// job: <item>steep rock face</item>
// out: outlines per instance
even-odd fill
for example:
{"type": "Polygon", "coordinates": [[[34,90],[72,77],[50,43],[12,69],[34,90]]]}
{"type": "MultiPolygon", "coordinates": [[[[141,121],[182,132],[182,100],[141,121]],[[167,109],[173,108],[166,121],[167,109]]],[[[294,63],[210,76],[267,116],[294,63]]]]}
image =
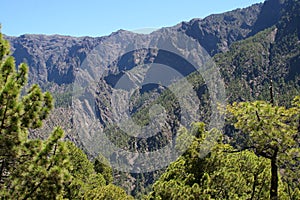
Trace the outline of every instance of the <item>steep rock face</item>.
{"type": "Polygon", "coordinates": [[[252,36],[259,32],[276,24],[277,24],[280,19],[282,15],[283,10],[285,6],[284,0],[267,0],[263,5],[257,19],[253,25],[252,31],[250,32],[248,36],[252,36]]]}
{"type": "MultiPolygon", "coordinates": [[[[268,88],[270,84],[270,80],[273,80],[277,101],[280,105],[290,101],[296,95],[299,88],[300,78],[299,58],[300,52],[300,28],[299,24],[300,16],[300,3],[292,0],[283,2],[280,12],[281,17],[274,26],[258,33],[254,36],[233,44],[228,52],[214,56],[215,60],[220,69],[227,84],[227,91],[231,93],[229,100],[232,101],[240,100],[262,99],[269,99],[269,93],[268,88]]],[[[274,1],[273,7],[278,5],[278,1],[274,1]]]]}
{"type": "Polygon", "coordinates": [[[239,9],[221,14],[217,14],[209,16],[204,19],[195,19],[188,22],[183,22],[177,26],[177,30],[185,32],[188,35],[198,40],[201,45],[212,55],[222,52],[226,52],[229,48],[232,43],[236,41],[242,40],[248,37],[252,36],[261,31],[276,24],[280,18],[282,9],[285,4],[280,0],[270,0],[262,4],[256,4],[250,7],[242,9],[239,9]]]}
{"type": "MultiPolygon", "coordinates": [[[[151,140],[138,139],[136,142],[134,137],[130,137],[124,136],[124,129],[117,126],[127,125],[127,130],[133,134],[138,134],[135,124],[129,125],[130,121],[123,122],[121,118],[133,118],[141,126],[149,125],[150,117],[146,117],[148,112],[145,107],[154,105],[157,97],[165,91],[164,86],[170,85],[172,81],[178,80],[182,76],[185,77],[196,70],[191,64],[173,52],[180,52],[184,54],[192,56],[191,50],[192,46],[180,44],[181,40],[176,34],[172,35],[172,29],[164,29],[148,35],[142,35],[131,33],[124,30],[110,36],[101,42],[95,52],[90,52],[86,59],[77,70],[74,85],[81,91],[77,99],[73,100],[73,106],[80,117],[91,120],[83,120],[88,124],[86,129],[79,124],[82,131],[88,130],[83,134],[88,135],[89,126],[95,125],[92,120],[96,115],[100,123],[96,130],[117,136],[124,137],[123,144],[130,143],[129,146],[133,145],[144,151],[150,148],[155,149],[151,140]],[[168,65],[172,70],[170,71],[161,71],[159,65],[168,65]],[[141,111],[146,113],[140,117],[134,116],[141,111]],[[163,49],[156,50],[156,45],[161,46],[163,49]],[[179,71],[180,77],[173,72],[179,71]],[[157,81],[157,84],[152,84],[152,81],[157,81]],[[97,62],[97,55],[101,58],[97,62]],[[130,102],[126,97],[130,96],[130,102]],[[170,51],[164,50],[169,47],[170,51]],[[89,100],[96,100],[96,106],[94,101],[89,100]],[[163,85],[158,84],[160,81],[163,85]],[[94,82],[98,84],[91,84],[94,82]]],[[[154,120],[152,126],[147,128],[144,132],[156,132],[152,135],[158,134],[153,138],[162,138],[166,143],[173,138],[179,126],[179,118],[186,121],[188,120],[180,115],[180,111],[176,102],[172,102],[166,105],[173,108],[166,111],[165,115],[163,120],[159,122],[154,120]]],[[[184,97],[191,102],[194,100],[187,95],[184,97]]],[[[83,141],[90,144],[93,141],[83,141]]],[[[200,119],[193,118],[192,122],[200,119]]],[[[194,107],[188,109],[195,110],[194,107]]],[[[179,93],[184,94],[183,90],[179,93]]]]}
{"type": "MultiPolygon", "coordinates": [[[[115,38],[110,41],[121,41],[125,34],[127,38],[132,39],[136,35],[130,32],[121,30],[110,35],[111,36],[93,38],[91,37],[75,37],[55,35],[48,36],[44,35],[23,35],[19,37],[6,37],[10,42],[12,47],[13,55],[16,59],[16,64],[26,62],[30,67],[30,83],[39,83],[42,87],[44,83],[53,82],[60,85],[72,83],[74,79],[74,70],[80,66],[88,53],[103,42],[109,38],[115,38]],[[119,33],[123,33],[122,37],[119,33]]],[[[233,42],[241,40],[253,35],[262,30],[275,24],[279,20],[284,3],[280,0],[269,0],[262,4],[256,4],[247,8],[236,10],[220,14],[215,14],[202,19],[194,19],[188,22],[183,22],[173,27],[167,28],[173,31],[179,31],[199,41],[199,42],[212,57],[216,53],[228,51],[229,47],[233,42]]],[[[114,42],[108,45],[115,46],[114,42]]]]}
{"type": "MultiPolygon", "coordinates": [[[[18,37],[7,37],[10,41],[17,64],[24,61],[30,66],[30,83],[39,83],[44,89],[48,89],[63,100],[67,94],[87,97],[92,96],[92,101],[88,98],[81,101],[72,101],[81,117],[82,121],[72,118],[73,111],[70,107],[56,109],[50,120],[50,126],[63,125],[67,131],[67,137],[78,144],[83,145],[82,138],[75,134],[73,130],[75,124],[87,130],[93,126],[93,115],[96,114],[101,126],[96,126],[97,131],[106,131],[112,141],[116,141],[119,145],[132,151],[142,152],[148,150],[156,150],[170,142],[179,125],[180,110],[176,101],[169,103],[170,111],[167,115],[167,119],[161,124],[166,134],[160,133],[150,139],[136,139],[127,136],[121,131],[110,125],[115,123],[116,119],[113,115],[109,102],[117,82],[128,71],[134,69],[139,65],[155,63],[159,59],[161,54],[154,53],[149,50],[141,49],[130,52],[120,57],[119,50],[123,48],[126,41],[134,41],[142,43],[148,39],[150,35],[140,35],[122,30],[105,37],[96,38],[84,37],[80,38],[63,36],[25,35],[18,37]],[[94,63],[88,62],[94,59],[86,59],[95,51],[101,55],[102,61],[94,63]],[[77,90],[71,87],[74,82],[86,86],[93,85],[94,88],[81,88],[77,90]],[[89,83],[96,80],[95,85],[89,83]],[[93,96],[95,90],[97,97],[93,96]]],[[[262,4],[258,4],[250,7],[208,17],[202,20],[196,19],[172,27],[159,30],[152,34],[163,35],[166,31],[181,32],[198,41],[208,52],[212,56],[221,52],[225,52],[213,57],[220,68],[228,90],[231,95],[229,101],[258,98],[262,98],[258,94],[265,91],[262,87],[268,87],[268,81],[272,78],[278,79],[294,80],[299,72],[299,19],[299,5],[290,0],[290,4],[277,0],[270,0],[262,4]],[[256,34],[266,28],[271,28],[265,32],[256,34]]],[[[156,99],[167,90],[159,85],[146,85],[134,94],[128,106],[133,119],[142,126],[150,122],[147,107],[156,101],[164,103],[165,99],[156,99]]],[[[196,77],[195,88],[201,103],[208,101],[206,85],[196,77]]],[[[200,106],[200,116],[207,116],[210,112],[208,103],[200,106]]],[[[49,127],[44,127],[44,130],[35,131],[32,136],[40,138],[49,127]]],[[[164,56],[165,60],[160,61],[167,64],[181,62],[174,59],[169,60],[164,56]]],[[[135,76],[128,76],[128,82],[139,79],[139,73],[135,76]]],[[[149,173],[144,181],[145,185],[150,184],[149,173]]],[[[131,163],[138,158],[126,158],[131,163]]],[[[87,133],[86,138],[94,139],[87,133]]],[[[119,104],[127,104],[122,99],[119,104]]],[[[287,91],[286,87],[281,93],[287,91]]],[[[170,95],[165,97],[172,99],[170,95]]],[[[89,152],[91,156],[94,152],[89,152]]],[[[133,190],[131,185],[129,190],[133,190]]]]}
{"type": "Polygon", "coordinates": [[[11,44],[13,55],[16,59],[16,63],[17,65],[23,62],[27,63],[30,66],[29,83],[37,83],[42,86],[48,82],[53,82],[59,85],[72,83],[74,80],[74,69],[79,66],[85,58],[87,53],[97,46],[103,38],[93,38],[87,37],[79,38],[66,36],[54,35],[49,36],[43,35],[23,35],[19,37],[7,37],[11,44]]]}
{"type": "MultiPolygon", "coordinates": [[[[7,37],[11,44],[13,53],[16,59],[16,63],[27,62],[30,67],[30,82],[42,84],[49,82],[53,82],[60,85],[71,83],[74,79],[74,70],[80,66],[88,53],[94,48],[109,38],[116,38],[110,41],[119,41],[126,38],[119,38],[124,37],[124,32],[126,32],[126,36],[130,39],[134,38],[134,33],[123,31],[118,31],[106,37],[90,38],[92,37],[74,37],[54,35],[49,36],[43,35],[23,35],[19,37],[7,37]],[[121,37],[119,33],[123,33],[121,37]]],[[[201,45],[212,55],[219,52],[227,51],[232,42],[243,39],[273,24],[277,19],[277,15],[271,19],[267,18],[263,13],[270,9],[268,4],[273,4],[271,2],[276,0],[270,0],[270,3],[258,4],[252,6],[244,9],[239,9],[222,14],[212,15],[204,19],[195,19],[188,22],[182,22],[181,24],[168,28],[174,31],[180,31],[198,40],[201,45]]],[[[115,46],[114,42],[108,45],[115,46]]],[[[273,12],[278,12],[273,10],[273,12]]]]}
{"type": "Polygon", "coordinates": [[[246,38],[253,30],[255,22],[258,20],[259,15],[262,11],[262,4],[257,4],[248,8],[236,10],[222,14],[216,14],[209,16],[204,19],[195,19],[188,22],[183,22],[178,25],[178,30],[184,32],[188,35],[198,40],[201,45],[212,55],[221,52],[227,51],[229,46],[234,42],[246,38]]]}

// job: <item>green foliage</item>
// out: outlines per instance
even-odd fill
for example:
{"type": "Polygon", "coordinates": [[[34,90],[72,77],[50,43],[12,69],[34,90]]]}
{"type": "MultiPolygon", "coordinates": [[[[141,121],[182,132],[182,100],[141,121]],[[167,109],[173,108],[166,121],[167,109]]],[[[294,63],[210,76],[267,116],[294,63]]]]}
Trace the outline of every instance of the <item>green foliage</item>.
{"type": "MultiPolygon", "coordinates": [[[[192,137],[193,141],[188,151],[181,156],[178,160],[170,164],[167,170],[153,186],[152,191],[145,199],[269,199],[300,199],[299,177],[300,179],[299,169],[300,159],[299,155],[300,107],[300,96],[296,96],[292,102],[290,108],[286,108],[281,106],[275,106],[267,102],[261,101],[234,103],[228,107],[228,111],[232,116],[236,128],[240,129],[249,136],[247,143],[250,146],[245,146],[240,149],[236,149],[227,144],[223,144],[221,140],[213,146],[209,154],[203,157],[201,153],[206,144],[204,143],[205,139],[210,134],[217,134],[217,131],[205,131],[204,123],[194,123],[193,127],[190,133],[185,129],[182,129],[178,139],[179,143],[183,142],[192,137]]],[[[177,148],[181,148],[180,144],[177,148]]]]}
{"type": "Polygon", "coordinates": [[[86,155],[83,151],[70,142],[66,142],[66,145],[70,152],[68,153],[72,167],[70,171],[72,178],[65,186],[65,192],[63,197],[69,199],[131,199],[131,197],[126,194],[124,190],[112,184],[113,179],[112,174],[112,169],[108,165],[107,161],[101,154],[96,158],[93,163],[89,161],[86,155]]]}
{"type": "MultiPolygon", "coordinates": [[[[228,106],[228,111],[236,121],[235,121],[234,126],[238,129],[247,134],[249,139],[244,149],[250,149],[257,155],[270,160],[271,175],[270,198],[274,200],[278,198],[279,179],[278,175],[280,167],[286,171],[282,175],[284,180],[288,181],[288,189],[293,191],[295,190],[299,190],[299,184],[295,184],[295,181],[291,181],[291,179],[286,177],[290,176],[288,172],[296,171],[300,170],[295,166],[299,164],[299,155],[300,151],[299,146],[299,133],[300,127],[299,123],[300,118],[299,96],[293,100],[291,108],[286,108],[282,106],[276,106],[270,103],[263,101],[233,103],[232,106],[228,106]],[[288,169],[292,167],[292,171],[288,169]]],[[[298,183],[300,174],[296,173],[292,174],[298,183]]],[[[292,193],[288,192],[290,196],[290,198],[292,193]]]]}
{"type": "Polygon", "coordinates": [[[84,194],[88,189],[93,188],[100,186],[104,186],[105,185],[105,181],[102,175],[100,174],[96,174],[95,172],[92,164],[88,159],[86,155],[83,151],[70,142],[66,142],[66,145],[68,149],[68,154],[72,168],[69,172],[72,176],[72,179],[67,183],[65,183],[65,191],[64,198],[71,199],[78,199],[82,198],[84,194]]]}
{"type": "Polygon", "coordinates": [[[24,158],[20,158],[18,164],[11,173],[9,178],[11,181],[8,192],[4,196],[14,199],[54,199],[63,192],[63,184],[70,179],[69,169],[70,169],[69,161],[65,144],[58,140],[63,136],[63,132],[61,129],[57,128],[46,141],[31,140],[26,142],[23,149],[22,156],[26,156],[24,158]]]}
{"type": "Polygon", "coordinates": [[[9,46],[0,33],[0,123],[0,170],[0,181],[1,195],[3,198],[16,199],[27,199],[54,198],[63,192],[63,183],[70,178],[68,171],[68,160],[64,144],[59,141],[63,136],[63,131],[57,127],[46,141],[31,140],[27,140],[28,130],[41,127],[43,121],[48,115],[52,107],[52,96],[48,93],[42,93],[41,89],[36,85],[30,87],[25,95],[21,96],[21,93],[27,82],[28,67],[23,63],[16,69],[14,58],[9,55],[9,46]]]}
{"type": "Polygon", "coordinates": [[[228,51],[224,53],[218,54],[213,57],[222,74],[223,79],[224,79],[229,102],[231,103],[235,101],[251,101],[260,99],[265,100],[269,100],[269,92],[268,88],[270,84],[270,80],[274,80],[274,87],[276,90],[278,103],[281,105],[289,105],[292,96],[299,94],[299,62],[300,46],[298,42],[300,35],[297,35],[297,26],[290,24],[295,22],[300,18],[298,14],[292,17],[289,15],[292,13],[299,13],[299,7],[296,6],[293,11],[290,11],[283,15],[289,16],[291,21],[287,21],[284,16],[277,25],[269,28],[255,35],[244,40],[233,43],[228,51]]]}
{"type": "MultiPolygon", "coordinates": [[[[218,131],[205,131],[204,124],[195,122],[194,129],[190,132],[183,128],[179,130],[178,143],[182,145],[193,140],[192,144],[188,151],[170,166],[154,186],[148,199],[268,199],[274,185],[280,199],[300,199],[299,179],[299,96],[291,103],[291,98],[299,93],[300,34],[299,27],[299,0],[289,0],[285,5],[280,22],[274,26],[247,39],[232,44],[229,51],[215,56],[214,58],[223,76],[229,96],[228,101],[261,100],[269,99],[269,81],[274,80],[276,99],[280,106],[275,106],[263,101],[236,103],[228,109],[234,117],[235,128],[242,132],[243,143],[230,140],[242,149],[236,149],[219,141],[207,156],[203,157],[199,154],[204,145],[203,141],[208,135],[218,131]]],[[[112,170],[101,155],[91,163],[85,154],[73,144],[61,142],[62,130],[56,129],[46,141],[27,139],[28,130],[41,127],[43,121],[48,115],[52,107],[52,96],[48,93],[43,93],[38,85],[31,86],[23,96],[19,95],[24,91],[27,80],[28,69],[24,63],[16,67],[13,58],[9,56],[9,46],[7,41],[3,40],[1,35],[0,42],[0,186],[2,198],[21,199],[53,199],[58,198],[81,199],[130,199],[122,189],[112,185],[112,170]]],[[[141,126],[148,125],[150,121],[149,108],[155,104],[161,104],[166,110],[174,132],[167,136],[159,135],[152,141],[133,139],[113,125],[106,129],[108,137],[122,148],[142,152],[160,148],[169,142],[172,134],[178,131],[180,111],[178,103],[171,91],[165,89],[157,99],[153,100],[158,91],[135,96],[132,100],[133,119],[141,126]]],[[[198,114],[205,123],[209,121],[210,112],[208,91],[201,77],[192,73],[188,78],[196,90],[201,103],[198,114]]],[[[66,85],[63,91],[57,91],[53,94],[56,107],[70,107],[72,95],[83,92],[66,85]]],[[[146,180],[152,179],[151,174],[147,177],[138,176],[135,186],[143,191],[146,180]]],[[[132,183],[128,183],[128,175],[124,173],[119,180],[126,182],[132,191],[132,183]]],[[[242,16],[230,12],[226,17],[233,20],[242,16]]],[[[230,30],[234,23],[228,23],[225,30],[230,30]]],[[[241,35],[247,35],[247,28],[242,30],[241,35]]],[[[240,37],[240,34],[232,33],[233,37],[240,37]]],[[[109,107],[108,101],[103,105],[109,107]]],[[[183,148],[179,144],[177,148],[183,148]]]]}
{"type": "Polygon", "coordinates": [[[125,191],[115,185],[109,184],[109,185],[102,187],[95,188],[91,190],[86,192],[84,198],[87,199],[91,199],[108,200],[133,200],[133,197],[130,196],[125,193],[125,191]]]}
{"type": "MultiPolygon", "coordinates": [[[[258,157],[250,151],[237,152],[229,145],[219,143],[214,145],[210,153],[206,157],[201,157],[201,150],[205,144],[203,142],[208,135],[217,132],[209,132],[205,131],[203,123],[195,123],[193,130],[198,132],[196,137],[188,151],[176,161],[171,164],[166,171],[153,186],[153,191],[147,197],[147,199],[251,199],[265,199],[268,194],[268,187],[269,183],[268,178],[270,174],[268,166],[269,161],[262,157],[258,157]]],[[[196,133],[190,133],[194,135],[196,133]]]]}
{"type": "Polygon", "coordinates": [[[48,115],[53,106],[52,96],[47,92],[43,93],[38,85],[33,85],[28,89],[26,94],[21,95],[26,85],[27,81],[28,68],[25,64],[21,64],[16,70],[15,62],[13,57],[9,56],[9,43],[3,39],[0,32],[0,193],[1,199],[80,199],[97,197],[101,199],[132,199],[122,189],[108,183],[112,182],[111,168],[102,166],[98,162],[95,167],[100,173],[95,172],[94,165],[90,162],[85,154],[71,142],[65,142],[61,141],[64,136],[62,128],[55,128],[47,140],[28,139],[28,131],[42,126],[42,122],[48,115]]]}
{"type": "Polygon", "coordinates": [[[252,100],[253,98],[257,98],[258,95],[262,93],[263,86],[266,80],[268,80],[271,76],[274,80],[276,76],[280,76],[284,75],[280,73],[273,74],[273,70],[269,69],[272,67],[269,64],[269,51],[271,47],[273,40],[273,34],[275,34],[275,27],[272,27],[261,32],[252,37],[246,39],[232,44],[229,51],[223,54],[219,54],[213,57],[221,72],[225,82],[226,82],[226,90],[229,95],[229,101],[232,102],[237,100],[241,97],[247,100],[252,100]]]}
{"type": "MultiPolygon", "coordinates": [[[[281,152],[286,152],[287,149],[296,145],[296,141],[293,139],[298,133],[297,126],[298,128],[298,116],[299,108],[294,107],[287,109],[281,106],[274,106],[271,104],[264,101],[255,101],[253,102],[247,102],[235,103],[234,102],[232,106],[228,106],[228,110],[236,119],[235,127],[242,130],[243,132],[248,133],[251,139],[250,143],[256,148],[257,154],[270,153],[265,149],[270,149],[279,148],[278,151],[281,152]],[[266,143],[268,145],[266,148],[266,143]]],[[[294,104],[292,105],[296,105],[296,98],[294,104]]]]}
{"type": "Polygon", "coordinates": [[[85,153],[80,149],[73,144],[75,143],[70,142],[66,142],[66,145],[69,151],[69,153],[68,153],[72,166],[72,170],[70,171],[73,176],[81,180],[83,181],[81,182],[86,182],[89,180],[89,176],[94,173],[94,169],[93,165],[88,159],[85,153]]]}
{"type": "Polygon", "coordinates": [[[112,173],[112,169],[109,165],[108,161],[107,160],[104,156],[100,155],[94,160],[94,166],[95,172],[102,174],[106,182],[106,184],[112,183],[113,179],[112,173]]]}
{"type": "Polygon", "coordinates": [[[67,108],[72,106],[72,102],[73,92],[70,88],[70,86],[68,87],[66,87],[63,92],[57,92],[53,94],[55,101],[55,107],[63,107],[67,108]]]}

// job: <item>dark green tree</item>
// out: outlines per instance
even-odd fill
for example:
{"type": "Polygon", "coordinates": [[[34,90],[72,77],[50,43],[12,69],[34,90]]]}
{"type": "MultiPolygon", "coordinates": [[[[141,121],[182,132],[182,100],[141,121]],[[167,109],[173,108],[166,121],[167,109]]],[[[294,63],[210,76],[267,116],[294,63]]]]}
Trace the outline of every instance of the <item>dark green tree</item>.
{"type": "Polygon", "coordinates": [[[63,195],[64,189],[64,185],[71,177],[69,172],[71,168],[65,143],[60,141],[63,136],[63,132],[60,128],[54,129],[54,131],[46,141],[36,140],[29,140],[24,143],[24,146],[20,146],[21,150],[21,157],[18,158],[17,163],[14,168],[10,173],[9,178],[6,182],[7,195],[6,193],[5,196],[10,199],[55,199],[63,195]]]}
{"type": "MultiPolygon", "coordinates": [[[[235,128],[240,129],[241,131],[249,136],[248,146],[242,147],[245,149],[251,150],[258,156],[264,157],[270,161],[271,176],[270,193],[270,199],[275,200],[279,199],[279,184],[280,180],[279,173],[280,165],[282,169],[288,170],[289,163],[293,163],[292,166],[299,165],[299,147],[300,121],[300,97],[298,96],[293,100],[291,108],[286,108],[282,106],[278,106],[274,105],[274,102],[271,89],[271,103],[261,101],[234,103],[228,107],[228,110],[232,117],[232,118],[236,120],[234,124],[235,128]]],[[[299,184],[299,174],[295,179],[299,184]]],[[[284,172],[283,176],[287,174],[284,172]]],[[[297,187],[292,189],[296,189],[297,187]]]]}
{"type": "MultiPolygon", "coordinates": [[[[52,96],[47,92],[43,93],[38,85],[34,85],[26,89],[28,71],[28,67],[23,63],[16,68],[14,58],[10,55],[8,42],[4,40],[0,32],[0,193],[1,199],[90,199],[94,198],[103,199],[131,199],[123,189],[111,184],[112,180],[112,172],[110,168],[99,163],[95,163],[96,172],[93,163],[88,160],[86,154],[72,143],[62,141],[64,133],[61,128],[55,128],[47,140],[32,139],[28,139],[29,130],[40,128],[44,119],[46,119],[53,106],[52,96]]],[[[100,161],[101,157],[97,159],[100,161]]]]}
{"type": "Polygon", "coordinates": [[[102,174],[106,182],[106,184],[112,183],[113,179],[112,169],[109,165],[109,163],[105,157],[100,154],[94,161],[94,168],[96,172],[102,174]]]}
{"type": "Polygon", "coordinates": [[[112,184],[110,184],[103,187],[98,187],[90,190],[85,193],[84,199],[90,199],[107,200],[133,200],[133,197],[127,195],[125,191],[119,187],[116,186],[112,184]]]}
{"type": "MultiPolygon", "coordinates": [[[[201,149],[205,147],[204,139],[211,134],[218,134],[217,130],[205,131],[203,123],[195,123],[191,131],[196,136],[189,149],[176,161],[170,164],[166,171],[153,186],[153,191],[147,197],[147,199],[214,199],[264,199],[268,197],[268,187],[269,183],[268,179],[270,175],[268,165],[268,160],[262,157],[258,157],[252,151],[245,151],[241,152],[237,151],[228,144],[222,144],[221,140],[215,144],[208,155],[201,157],[201,149]]],[[[183,130],[183,135],[189,134],[187,130],[183,130]]]]}
{"type": "Polygon", "coordinates": [[[89,160],[84,152],[71,142],[66,142],[66,145],[68,149],[68,154],[72,168],[71,170],[70,168],[70,173],[72,176],[71,180],[67,183],[65,185],[65,193],[64,197],[68,199],[82,199],[86,191],[91,190],[97,187],[102,187],[106,185],[106,182],[102,174],[98,173],[95,172],[93,164],[89,160]]]}
{"type": "Polygon", "coordinates": [[[63,182],[69,179],[68,168],[68,160],[66,150],[64,144],[59,141],[63,136],[63,130],[56,128],[46,141],[36,140],[28,140],[29,129],[35,129],[42,126],[42,122],[48,115],[53,106],[52,97],[48,92],[43,93],[38,85],[31,86],[24,95],[21,95],[25,88],[27,81],[28,67],[23,63],[16,67],[14,59],[10,54],[8,42],[4,40],[0,32],[0,182],[1,196],[6,199],[52,199],[59,196],[63,191],[63,182]]]}

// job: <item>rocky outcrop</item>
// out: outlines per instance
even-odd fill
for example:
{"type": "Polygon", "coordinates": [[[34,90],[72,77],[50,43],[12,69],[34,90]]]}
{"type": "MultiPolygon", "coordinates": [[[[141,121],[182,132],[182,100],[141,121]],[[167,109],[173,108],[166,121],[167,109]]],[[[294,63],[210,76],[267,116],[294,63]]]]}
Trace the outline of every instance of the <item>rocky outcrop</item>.
{"type": "MultiPolygon", "coordinates": [[[[164,146],[174,139],[183,117],[180,113],[181,109],[173,94],[160,84],[148,84],[144,85],[133,93],[129,103],[121,98],[117,99],[118,104],[127,106],[128,111],[134,122],[142,126],[148,125],[154,115],[166,120],[154,125],[163,127],[159,130],[153,129],[157,134],[152,137],[139,139],[128,135],[113,125],[118,123],[119,118],[114,115],[111,102],[114,91],[120,89],[126,92],[141,82],[141,77],[145,76],[142,65],[161,64],[173,66],[184,76],[190,75],[194,70],[190,65],[178,57],[166,54],[171,53],[148,48],[139,48],[157,42],[155,38],[163,41],[175,34],[179,33],[198,42],[207,51],[209,56],[213,56],[221,52],[228,52],[214,57],[216,62],[222,67],[222,72],[228,88],[232,91],[234,100],[242,96],[233,92],[243,90],[246,97],[262,91],[254,88],[263,83],[268,77],[262,74],[262,72],[268,75],[289,74],[293,79],[300,69],[296,67],[299,63],[299,27],[298,18],[294,20],[292,25],[286,27],[284,21],[278,22],[286,5],[282,0],[269,0],[262,4],[256,4],[247,8],[235,10],[227,13],[212,15],[202,19],[194,19],[188,22],[183,22],[173,27],[164,28],[147,35],[138,34],[123,30],[118,31],[108,36],[95,38],[89,37],[75,37],[55,35],[50,36],[42,35],[23,35],[19,37],[5,37],[10,41],[13,55],[16,59],[16,63],[26,62],[30,67],[29,84],[38,83],[45,90],[50,90],[59,102],[70,101],[65,108],[65,104],[57,103],[57,107],[43,129],[32,132],[31,137],[45,137],[44,132],[51,130],[51,126],[62,125],[67,130],[67,138],[84,147],[87,141],[96,145],[92,146],[97,150],[96,140],[89,130],[101,133],[105,132],[110,139],[116,142],[127,150],[134,152],[154,151],[164,146]],[[161,110],[155,104],[167,100],[172,100],[167,104],[163,104],[169,109],[164,113],[155,112],[161,110]],[[289,42],[289,30],[293,30],[296,36],[291,44],[289,42]],[[278,27],[256,36],[258,32],[275,25],[278,27]],[[294,54],[287,58],[287,52],[283,49],[293,49],[294,54]],[[84,133],[84,139],[76,133],[76,128],[84,133]],[[117,84],[123,76],[125,83],[121,87],[117,84]],[[251,36],[255,36],[243,42],[235,43],[251,36]],[[281,48],[289,45],[294,48],[281,48]],[[282,64],[283,60],[291,65],[282,64]],[[153,108],[152,114],[147,107],[153,108]],[[77,113],[80,117],[76,118],[77,113]]],[[[200,100],[200,109],[197,117],[210,115],[209,97],[207,95],[208,86],[199,79],[195,80],[191,77],[195,83],[194,88],[200,100]]],[[[166,42],[166,46],[173,48],[175,52],[179,50],[184,54],[190,53],[189,49],[166,42]]],[[[89,155],[93,155],[98,151],[85,148],[89,155]]],[[[129,163],[134,163],[138,157],[126,158],[129,163]]],[[[278,78],[287,78],[283,75],[278,78]]],[[[197,109],[197,105],[191,109],[197,109]]],[[[127,125],[133,130],[133,126],[127,125]]],[[[120,113],[124,112],[120,109],[120,113]]]]}
{"type": "MultiPolygon", "coordinates": [[[[16,65],[25,62],[30,66],[29,84],[37,83],[45,90],[50,90],[59,101],[56,106],[60,107],[62,101],[69,101],[76,107],[78,112],[83,116],[82,120],[88,125],[96,115],[101,125],[97,128],[102,132],[108,125],[116,123],[115,117],[109,108],[112,95],[117,82],[123,77],[127,76],[126,81],[127,89],[133,87],[132,83],[139,81],[143,75],[142,71],[132,76],[128,72],[137,66],[156,63],[174,66],[183,76],[187,76],[195,70],[184,61],[171,55],[164,55],[171,53],[160,50],[156,52],[151,49],[144,49],[139,47],[147,46],[160,40],[164,41],[166,46],[169,45],[166,38],[170,38],[179,33],[195,40],[212,56],[220,52],[227,52],[232,43],[246,38],[278,22],[284,4],[279,0],[270,0],[262,4],[256,4],[246,8],[209,16],[203,19],[194,19],[188,22],[183,22],[173,27],[163,28],[147,35],[138,34],[123,30],[118,31],[104,37],[77,37],[54,35],[23,35],[19,37],[5,37],[10,41],[13,55],[16,59],[16,65]],[[76,97],[79,101],[74,100],[71,96],[76,97]],[[277,15],[267,15],[273,12],[277,15]]],[[[145,93],[152,93],[153,98],[165,90],[158,84],[148,84],[141,88],[130,104],[120,100],[119,104],[128,104],[131,115],[141,111],[154,100],[145,98],[145,93]],[[143,103],[139,102],[142,97],[143,103]]],[[[176,109],[170,113],[165,127],[174,135],[179,125],[177,120],[181,117],[176,109]]],[[[185,54],[189,54],[189,49],[181,49],[185,54]]],[[[174,51],[178,51],[180,47],[173,46],[174,51]]],[[[69,123],[74,123],[74,119],[70,119],[69,123]]],[[[205,88],[204,84],[198,88],[205,88]]],[[[80,119],[77,123],[81,124],[80,119]]],[[[36,136],[40,135],[35,132],[36,136]]]]}
{"type": "MultiPolygon", "coordinates": [[[[89,37],[75,37],[55,35],[48,36],[46,35],[24,35],[17,37],[5,37],[10,41],[14,57],[16,58],[16,63],[26,62],[30,67],[30,83],[38,83],[42,85],[49,82],[53,82],[60,85],[71,83],[74,79],[74,71],[81,65],[87,54],[97,46],[101,45],[101,43],[110,39],[111,50],[113,51],[115,42],[127,39],[132,39],[137,34],[121,30],[108,36],[95,38],[89,37]]],[[[229,46],[234,42],[250,36],[274,24],[277,20],[279,14],[278,10],[281,4],[275,2],[278,0],[270,0],[263,4],[256,4],[247,8],[235,10],[227,13],[211,15],[203,19],[194,19],[188,22],[183,22],[173,27],[167,28],[173,31],[180,31],[198,40],[201,45],[212,55],[221,52],[227,51],[229,46]],[[270,11],[276,13],[276,15],[267,15],[270,11]]]]}

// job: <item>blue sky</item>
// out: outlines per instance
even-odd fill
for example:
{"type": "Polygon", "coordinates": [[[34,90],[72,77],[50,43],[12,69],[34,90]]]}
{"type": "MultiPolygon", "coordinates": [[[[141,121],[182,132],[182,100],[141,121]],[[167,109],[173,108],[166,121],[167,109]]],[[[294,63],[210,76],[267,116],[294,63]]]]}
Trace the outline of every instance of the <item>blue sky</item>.
{"type": "Polygon", "coordinates": [[[156,28],[172,26],[182,21],[188,21],[193,18],[203,18],[211,14],[220,13],[238,8],[243,8],[259,2],[263,2],[263,0],[182,0],[149,0],[145,1],[141,0],[129,0],[125,1],[119,0],[82,0],[80,1],[74,0],[1,0],[0,22],[2,25],[2,31],[4,34],[16,36],[27,33],[38,34],[56,34],[78,36],[99,36],[108,35],[112,32],[120,29],[131,30],[146,28],[156,28]]]}

